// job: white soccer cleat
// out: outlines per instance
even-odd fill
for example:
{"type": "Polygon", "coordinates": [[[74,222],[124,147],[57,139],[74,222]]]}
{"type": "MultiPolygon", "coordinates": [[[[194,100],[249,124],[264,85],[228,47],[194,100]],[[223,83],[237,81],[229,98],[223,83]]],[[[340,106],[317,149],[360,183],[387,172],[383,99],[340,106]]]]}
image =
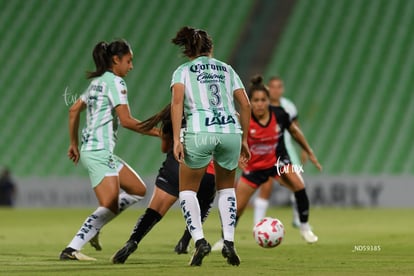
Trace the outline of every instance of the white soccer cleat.
{"type": "Polygon", "coordinates": [[[215,243],[211,249],[211,251],[221,251],[223,249],[224,243],[223,239],[221,239],[215,243]]]}
{"type": "Polygon", "coordinates": [[[312,244],[317,242],[318,241],[318,237],[309,229],[305,230],[300,230],[300,233],[303,239],[308,243],[312,244]]]}
{"type": "Polygon", "coordinates": [[[76,251],[72,253],[77,259],[77,260],[82,261],[97,261],[97,259],[92,257],[90,257],[84,254],[79,251],[76,251]]]}
{"type": "Polygon", "coordinates": [[[92,257],[90,257],[82,253],[81,252],[69,247],[66,247],[61,253],[59,257],[60,260],[69,260],[88,261],[96,261],[96,259],[92,257]]]}

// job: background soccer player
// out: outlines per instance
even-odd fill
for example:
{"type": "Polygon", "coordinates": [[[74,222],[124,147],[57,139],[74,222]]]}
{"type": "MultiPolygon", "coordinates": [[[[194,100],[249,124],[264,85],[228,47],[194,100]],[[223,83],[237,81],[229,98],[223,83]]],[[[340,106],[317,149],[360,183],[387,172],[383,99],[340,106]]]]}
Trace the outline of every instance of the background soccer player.
{"type": "Polygon", "coordinates": [[[293,192],[297,201],[299,215],[301,223],[300,228],[302,237],[309,243],[315,243],[318,239],[311,230],[308,223],[309,213],[309,202],[302,178],[292,167],[291,163],[284,144],[284,130],[287,129],[309,155],[310,160],[314,163],[317,168],[321,169],[320,164],[299,128],[289,120],[289,115],[280,107],[276,107],[270,106],[269,92],[267,88],[264,84],[261,76],[257,76],[252,78],[250,87],[248,93],[252,108],[252,115],[250,120],[248,142],[251,154],[251,158],[247,164],[240,164],[243,169],[242,175],[236,187],[237,207],[237,219],[241,216],[251,197],[258,187],[263,184],[268,182],[277,177],[279,182],[281,183],[293,192]]]}
{"type": "MultiPolygon", "coordinates": [[[[270,100],[270,105],[275,106],[281,106],[289,115],[290,120],[298,126],[299,126],[297,109],[294,103],[290,100],[283,96],[284,92],[284,84],[282,78],[275,76],[270,78],[268,85],[270,100]]],[[[266,216],[266,211],[269,205],[269,201],[273,187],[273,181],[270,181],[260,186],[259,193],[254,202],[254,225],[266,216]]],[[[299,165],[305,163],[307,158],[307,154],[302,148],[301,155],[301,159],[300,159],[294,146],[292,138],[289,131],[285,130],[284,135],[284,140],[287,152],[293,165],[299,165]]],[[[300,226],[299,215],[297,211],[296,201],[294,195],[292,194],[291,198],[293,215],[292,224],[295,228],[300,226]]]]}

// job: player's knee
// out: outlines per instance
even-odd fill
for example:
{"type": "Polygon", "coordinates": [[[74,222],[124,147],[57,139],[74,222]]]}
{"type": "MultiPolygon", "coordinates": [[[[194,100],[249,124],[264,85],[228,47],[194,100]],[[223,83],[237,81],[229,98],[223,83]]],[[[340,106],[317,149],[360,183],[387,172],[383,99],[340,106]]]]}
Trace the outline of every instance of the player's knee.
{"type": "Polygon", "coordinates": [[[147,191],[147,187],[146,186],[143,182],[139,181],[138,181],[132,184],[126,185],[125,183],[121,183],[121,187],[124,191],[132,196],[136,196],[141,198],[145,196],[147,191]]]}
{"type": "Polygon", "coordinates": [[[141,198],[145,196],[147,191],[146,185],[144,184],[142,185],[138,185],[135,192],[131,195],[134,196],[141,197],[141,198]]]}

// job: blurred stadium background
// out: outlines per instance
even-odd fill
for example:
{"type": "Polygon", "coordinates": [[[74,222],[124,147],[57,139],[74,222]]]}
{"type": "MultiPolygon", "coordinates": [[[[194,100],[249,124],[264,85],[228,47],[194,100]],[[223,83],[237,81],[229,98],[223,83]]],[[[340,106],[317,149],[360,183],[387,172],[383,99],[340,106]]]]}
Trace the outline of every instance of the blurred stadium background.
{"type": "MultiPolygon", "coordinates": [[[[319,173],[308,163],[304,168],[311,200],[315,205],[390,206],[414,206],[413,195],[414,154],[413,137],[414,100],[412,95],[414,66],[414,0],[209,0],[205,1],[187,0],[116,1],[106,0],[16,0],[12,1],[0,0],[0,59],[2,63],[0,75],[2,89],[0,103],[0,165],[9,167],[18,186],[17,206],[80,206],[95,205],[86,170],[81,166],[76,167],[67,159],[66,152],[68,144],[67,118],[69,105],[81,94],[88,84],[84,72],[94,68],[91,53],[97,41],[124,38],[130,42],[134,51],[134,69],[126,78],[129,90],[129,101],[133,115],[142,120],[160,110],[170,99],[169,85],[172,72],[184,60],[170,40],[181,26],[189,25],[205,29],[212,35],[215,45],[215,57],[228,62],[239,72],[246,87],[252,74],[261,73],[267,78],[279,74],[285,81],[285,95],[296,103],[302,128],[324,167],[323,173],[319,173]]],[[[164,156],[160,153],[160,141],[122,129],[116,152],[142,175],[150,188],[164,156]]],[[[275,186],[274,202],[283,205],[289,194],[284,190],[275,186]]]]}

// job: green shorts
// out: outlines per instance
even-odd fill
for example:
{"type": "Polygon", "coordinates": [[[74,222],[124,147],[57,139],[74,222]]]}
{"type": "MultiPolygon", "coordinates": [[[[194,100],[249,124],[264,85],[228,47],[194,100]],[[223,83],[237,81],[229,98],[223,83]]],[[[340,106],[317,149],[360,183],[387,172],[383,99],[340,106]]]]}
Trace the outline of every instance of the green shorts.
{"type": "Polygon", "coordinates": [[[103,149],[104,150],[88,151],[81,151],[80,155],[80,159],[83,165],[87,168],[91,183],[93,189],[102,181],[104,177],[109,176],[118,176],[119,172],[122,168],[124,164],[123,160],[107,150],[103,149]]]}
{"type": "Polygon", "coordinates": [[[186,165],[191,168],[201,168],[206,167],[212,158],[223,168],[230,170],[237,168],[241,147],[241,134],[205,133],[207,132],[197,133],[184,132],[184,160],[186,165]]]}

